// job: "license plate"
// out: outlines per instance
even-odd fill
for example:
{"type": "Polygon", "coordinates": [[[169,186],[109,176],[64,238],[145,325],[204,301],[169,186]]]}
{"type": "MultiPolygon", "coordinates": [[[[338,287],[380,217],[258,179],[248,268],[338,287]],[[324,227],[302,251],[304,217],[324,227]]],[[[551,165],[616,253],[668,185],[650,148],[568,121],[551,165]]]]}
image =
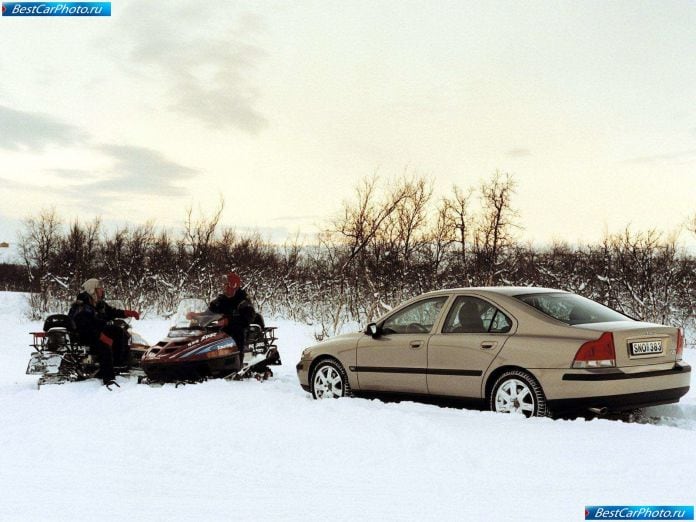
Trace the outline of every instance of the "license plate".
{"type": "Polygon", "coordinates": [[[661,354],[663,350],[662,349],[662,341],[645,341],[643,342],[635,342],[630,344],[631,350],[632,355],[642,355],[661,354]]]}

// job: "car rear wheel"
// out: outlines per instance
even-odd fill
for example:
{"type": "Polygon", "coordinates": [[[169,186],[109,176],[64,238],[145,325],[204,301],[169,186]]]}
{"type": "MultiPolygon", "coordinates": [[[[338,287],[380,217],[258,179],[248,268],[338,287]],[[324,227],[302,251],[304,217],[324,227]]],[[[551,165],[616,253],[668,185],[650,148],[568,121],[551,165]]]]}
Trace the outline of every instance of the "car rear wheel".
{"type": "Polygon", "coordinates": [[[343,367],[336,361],[330,360],[326,360],[319,363],[313,371],[311,382],[311,391],[314,398],[319,399],[338,398],[350,395],[350,387],[346,373],[343,367]]]}
{"type": "Polygon", "coordinates": [[[530,374],[521,370],[510,370],[498,377],[492,389],[489,401],[490,411],[505,413],[521,414],[527,417],[545,417],[551,415],[542,388],[530,374]]]}

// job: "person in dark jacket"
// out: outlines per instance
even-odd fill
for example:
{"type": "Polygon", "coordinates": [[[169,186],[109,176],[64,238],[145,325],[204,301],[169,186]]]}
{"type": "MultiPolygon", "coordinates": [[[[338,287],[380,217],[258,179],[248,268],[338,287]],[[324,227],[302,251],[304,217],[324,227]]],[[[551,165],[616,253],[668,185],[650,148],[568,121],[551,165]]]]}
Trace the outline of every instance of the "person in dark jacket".
{"type": "Polygon", "coordinates": [[[223,285],[224,283],[223,293],[218,295],[208,306],[211,312],[225,315],[227,317],[231,317],[237,310],[240,304],[244,301],[249,301],[248,293],[241,287],[241,278],[235,272],[231,272],[223,276],[223,285]]]}
{"type": "Polygon", "coordinates": [[[97,356],[100,366],[99,374],[105,385],[113,384],[115,376],[114,366],[127,367],[129,359],[129,341],[127,332],[121,328],[109,323],[114,319],[132,317],[136,319],[141,318],[139,312],[130,310],[120,310],[109,305],[104,299],[105,291],[102,283],[99,279],[93,278],[84,282],[76,300],[71,307],[68,314],[74,321],[77,329],[80,342],[90,346],[97,356]]]}
{"type": "MultiPolygon", "coordinates": [[[[246,346],[245,333],[250,324],[263,324],[263,318],[256,312],[246,291],[242,287],[241,277],[233,271],[223,276],[224,291],[209,303],[209,310],[214,313],[223,315],[223,331],[232,337],[237,345],[242,351],[246,346]]],[[[188,319],[196,317],[196,313],[190,313],[188,319]]],[[[244,361],[240,357],[240,364],[244,361]]]]}

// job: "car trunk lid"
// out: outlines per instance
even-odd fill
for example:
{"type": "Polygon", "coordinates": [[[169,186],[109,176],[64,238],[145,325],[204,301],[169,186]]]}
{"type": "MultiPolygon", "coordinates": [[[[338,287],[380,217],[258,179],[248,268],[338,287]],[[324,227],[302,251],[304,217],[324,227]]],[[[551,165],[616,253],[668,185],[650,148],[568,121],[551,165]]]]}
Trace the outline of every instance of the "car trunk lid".
{"type": "Polygon", "coordinates": [[[629,321],[610,322],[576,325],[577,328],[596,331],[599,337],[603,332],[612,332],[616,358],[616,367],[623,367],[656,365],[677,361],[677,342],[678,328],[643,322],[629,321]]]}

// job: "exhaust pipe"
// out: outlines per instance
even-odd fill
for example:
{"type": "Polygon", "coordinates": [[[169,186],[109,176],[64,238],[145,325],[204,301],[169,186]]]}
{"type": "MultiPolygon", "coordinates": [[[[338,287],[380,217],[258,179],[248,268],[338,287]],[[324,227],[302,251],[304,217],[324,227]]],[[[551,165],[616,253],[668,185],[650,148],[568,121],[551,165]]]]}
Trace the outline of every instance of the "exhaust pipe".
{"type": "Polygon", "coordinates": [[[608,407],[602,407],[598,408],[594,407],[590,407],[592,408],[589,408],[589,411],[597,415],[606,415],[608,411],[608,407]]]}

